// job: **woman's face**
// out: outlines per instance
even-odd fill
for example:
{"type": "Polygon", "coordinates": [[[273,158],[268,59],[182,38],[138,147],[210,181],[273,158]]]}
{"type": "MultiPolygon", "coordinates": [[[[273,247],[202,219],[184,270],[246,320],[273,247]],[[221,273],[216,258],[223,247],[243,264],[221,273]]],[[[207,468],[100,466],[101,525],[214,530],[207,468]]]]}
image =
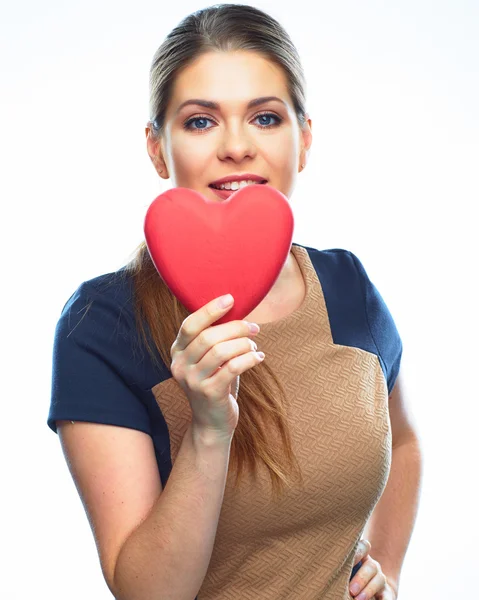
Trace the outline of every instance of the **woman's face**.
{"type": "Polygon", "coordinates": [[[219,179],[232,175],[255,174],[289,198],[293,191],[297,175],[306,159],[306,153],[312,142],[310,118],[303,131],[299,128],[291,99],[287,89],[287,80],[282,70],[259,54],[250,51],[210,52],[202,55],[177,75],[166,112],[164,135],[159,141],[152,138],[148,128],[146,129],[148,152],[161,178],[171,177],[173,187],[186,187],[199,192],[209,200],[222,201],[210,184],[219,179]],[[193,99],[217,103],[217,108],[195,104],[181,105],[193,99]],[[248,107],[250,101],[271,95],[279,98],[248,107]]]}

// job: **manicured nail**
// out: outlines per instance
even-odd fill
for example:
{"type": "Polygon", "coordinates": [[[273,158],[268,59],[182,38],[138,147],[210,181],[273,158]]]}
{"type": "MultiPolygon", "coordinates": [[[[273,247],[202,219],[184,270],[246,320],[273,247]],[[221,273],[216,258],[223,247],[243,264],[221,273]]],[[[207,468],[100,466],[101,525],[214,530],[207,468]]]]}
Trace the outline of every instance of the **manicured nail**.
{"type": "Polygon", "coordinates": [[[248,327],[251,333],[258,333],[260,329],[258,325],[255,323],[249,323],[248,321],[248,327]]]}
{"type": "Polygon", "coordinates": [[[363,592],[358,596],[357,596],[355,600],[366,600],[367,596],[365,592],[363,592]]]}
{"type": "Polygon", "coordinates": [[[356,595],[360,590],[361,589],[360,585],[361,584],[355,583],[351,585],[350,590],[352,595],[356,595]]]}
{"type": "Polygon", "coordinates": [[[233,298],[231,294],[226,294],[228,295],[222,296],[219,300],[219,304],[220,308],[225,308],[232,304],[233,300],[233,298]]]}

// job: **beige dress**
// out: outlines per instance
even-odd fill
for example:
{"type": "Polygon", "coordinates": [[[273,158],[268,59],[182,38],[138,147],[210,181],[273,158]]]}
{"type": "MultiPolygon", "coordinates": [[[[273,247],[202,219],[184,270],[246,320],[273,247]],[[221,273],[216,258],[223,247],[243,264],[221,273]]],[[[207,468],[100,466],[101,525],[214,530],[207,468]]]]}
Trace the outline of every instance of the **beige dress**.
{"type": "MultiPolygon", "coordinates": [[[[357,347],[334,342],[323,287],[306,248],[293,244],[292,249],[302,271],[306,284],[306,294],[302,305],[291,314],[277,321],[263,324],[255,340],[282,383],[288,398],[289,422],[294,450],[302,470],[305,489],[292,489],[276,504],[272,503],[270,477],[260,464],[257,483],[246,472],[238,490],[233,493],[233,473],[229,472],[210,565],[198,596],[199,600],[238,600],[244,598],[255,600],[347,600],[351,598],[348,590],[356,548],[368,519],[386,486],[391,464],[391,433],[388,409],[388,383],[377,353],[357,347]]],[[[151,388],[168,426],[173,465],[191,416],[189,403],[175,380],[170,377],[151,388]]],[[[347,302],[349,294],[338,293],[339,301],[347,302]]]]}

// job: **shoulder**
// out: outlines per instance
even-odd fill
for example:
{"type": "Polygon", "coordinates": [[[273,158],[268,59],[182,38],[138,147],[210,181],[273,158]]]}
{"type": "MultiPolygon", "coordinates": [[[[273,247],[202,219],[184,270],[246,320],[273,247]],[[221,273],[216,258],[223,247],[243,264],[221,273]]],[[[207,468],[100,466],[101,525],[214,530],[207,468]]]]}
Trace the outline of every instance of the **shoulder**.
{"type": "Polygon", "coordinates": [[[365,274],[364,268],[355,254],[349,250],[342,248],[319,249],[303,245],[301,246],[307,251],[313,266],[322,284],[328,286],[328,292],[336,295],[355,284],[359,283],[359,278],[363,278],[365,274]]]}
{"type": "Polygon", "coordinates": [[[64,305],[56,325],[53,344],[51,401],[48,424],[56,432],[56,420],[78,420],[132,427],[150,433],[150,412],[152,405],[151,387],[171,375],[151,343],[151,338],[147,329],[147,337],[157,362],[153,361],[136,326],[133,302],[133,287],[131,279],[122,270],[104,274],[80,283],[64,305]]]}
{"type": "Polygon", "coordinates": [[[81,359],[89,362],[95,357],[124,375],[126,380],[130,382],[139,378],[152,384],[159,375],[162,379],[170,375],[155,347],[148,324],[143,319],[142,324],[147,344],[154,353],[157,364],[153,366],[145,341],[139,330],[134,303],[134,287],[132,277],[124,267],[116,271],[103,274],[81,282],[65,303],[55,329],[54,352],[70,358],[70,363],[81,359]]]}
{"type": "Polygon", "coordinates": [[[334,287],[338,290],[343,291],[345,286],[349,288],[354,285],[362,287],[365,292],[366,283],[370,283],[369,277],[363,264],[356,254],[350,250],[342,248],[333,248],[321,250],[313,247],[297,244],[301,246],[307,251],[311,261],[318,275],[323,280],[328,283],[334,283],[334,287]]]}
{"type": "Polygon", "coordinates": [[[352,251],[341,248],[323,250],[302,246],[307,250],[321,285],[330,323],[331,333],[334,343],[349,346],[357,347],[377,355],[387,379],[390,392],[398,372],[402,351],[402,342],[395,323],[386,303],[375,284],[371,280],[362,262],[352,251]]]}
{"type": "Polygon", "coordinates": [[[304,248],[308,253],[312,261],[334,264],[338,265],[350,263],[357,257],[350,250],[343,248],[338,248],[320,249],[302,244],[296,243],[294,244],[304,248]]]}
{"type": "Polygon", "coordinates": [[[62,317],[67,313],[69,318],[78,321],[82,318],[95,306],[93,312],[105,312],[110,315],[114,313],[118,314],[125,320],[131,320],[134,314],[133,307],[133,284],[125,269],[123,268],[117,271],[100,275],[80,283],[65,303],[62,310],[62,317]]]}
{"type": "Polygon", "coordinates": [[[83,367],[86,371],[91,368],[91,364],[101,358],[105,363],[110,365],[114,362],[119,365],[127,361],[133,350],[135,330],[131,288],[123,273],[114,272],[101,275],[79,283],[64,305],[56,325],[54,337],[54,366],[69,364],[71,369],[83,367]]]}

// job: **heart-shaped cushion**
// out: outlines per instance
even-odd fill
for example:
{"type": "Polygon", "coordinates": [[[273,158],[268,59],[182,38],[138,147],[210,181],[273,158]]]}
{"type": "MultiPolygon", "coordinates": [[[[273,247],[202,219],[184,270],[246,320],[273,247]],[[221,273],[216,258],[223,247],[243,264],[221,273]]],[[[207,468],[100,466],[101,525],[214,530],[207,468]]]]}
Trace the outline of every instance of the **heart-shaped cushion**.
{"type": "Polygon", "coordinates": [[[159,274],[171,291],[191,313],[218,297],[231,292],[235,300],[233,307],[222,318],[215,321],[214,325],[245,317],[263,300],[276,281],[287,259],[291,246],[294,227],[293,213],[286,196],[274,188],[265,184],[256,184],[241,188],[224,201],[210,201],[198,192],[187,188],[177,187],[160,194],[149,207],[144,222],[145,239],[151,257],[159,274]]]}

